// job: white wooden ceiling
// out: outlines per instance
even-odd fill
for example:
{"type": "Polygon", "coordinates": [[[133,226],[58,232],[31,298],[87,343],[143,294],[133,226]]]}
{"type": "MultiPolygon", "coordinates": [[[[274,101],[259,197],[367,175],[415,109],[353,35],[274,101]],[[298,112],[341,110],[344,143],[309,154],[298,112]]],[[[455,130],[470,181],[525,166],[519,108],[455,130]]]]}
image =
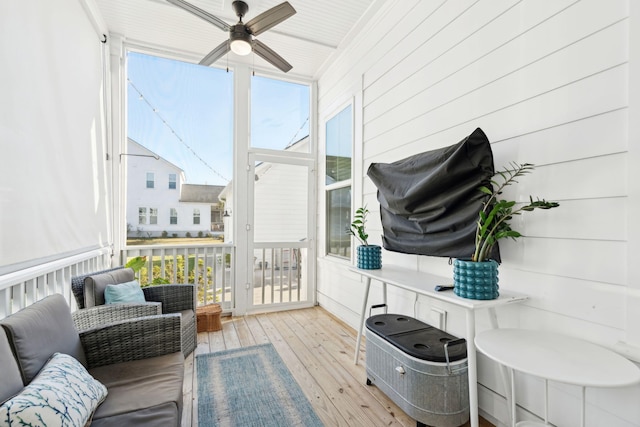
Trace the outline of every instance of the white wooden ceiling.
{"type": "MultiPolygon", "coordinates": [[[[259,39],[287,60],[293,67],[289,75],[314,79],[322,69],[349,39],[364,27],[385,0],[288,0],[298,13],[260,35],[259,39]]],[[[228,34],[209,23],[163,0],[95,0],[110,33],[124,36],[129,44],[168,51],[197,62],[216,46],[228,38],[228,34]]],[[[237,23],[237,18],[231,6],[232,0],[190,0],[189,2],[215,15],[231,25],[237,23]]],[[[281,72],[254,54],[242,58],[230,52],[227,57],[223,57],[214,65],[223,66],[227,63],[242,62],[252,64],[258,69],[281,72]]],[[[284,0],[245,0],[250,8],[243,21],[247,21],[284,0]]]]}

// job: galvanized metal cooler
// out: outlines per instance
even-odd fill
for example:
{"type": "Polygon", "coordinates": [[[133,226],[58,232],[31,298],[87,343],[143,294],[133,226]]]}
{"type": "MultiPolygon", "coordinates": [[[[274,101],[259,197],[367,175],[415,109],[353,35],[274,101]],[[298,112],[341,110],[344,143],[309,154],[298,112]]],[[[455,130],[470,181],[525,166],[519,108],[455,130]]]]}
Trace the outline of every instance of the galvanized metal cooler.
{"type": "Polygon", "coordinates": [[[417,420],[417,426],[457,427],[469,421],[469,404],[466,343],[465,339],[459,339],[439,329],[411,317],[395,314],[380,314],[368,318],[366,322],[366,362],[367,384],[376,386],[381,390],[410,416],[417,420]]]}

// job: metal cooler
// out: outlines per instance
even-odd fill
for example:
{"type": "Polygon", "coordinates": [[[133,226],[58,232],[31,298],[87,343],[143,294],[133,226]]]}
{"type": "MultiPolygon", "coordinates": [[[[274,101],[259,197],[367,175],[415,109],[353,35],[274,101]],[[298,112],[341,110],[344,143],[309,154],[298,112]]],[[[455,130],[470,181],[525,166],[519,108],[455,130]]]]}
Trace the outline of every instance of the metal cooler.
{"type": "Polygon", "coordinates": [[[455,337],[441,330],[411,317],[395,314],[380,314],[368,318],[366,322],[366,362],[367,384],[376,386],[381,390],[410,416],[417,420],[417,426],[457,427],[469,421],[469,406],[466,341],[455,337]]]}

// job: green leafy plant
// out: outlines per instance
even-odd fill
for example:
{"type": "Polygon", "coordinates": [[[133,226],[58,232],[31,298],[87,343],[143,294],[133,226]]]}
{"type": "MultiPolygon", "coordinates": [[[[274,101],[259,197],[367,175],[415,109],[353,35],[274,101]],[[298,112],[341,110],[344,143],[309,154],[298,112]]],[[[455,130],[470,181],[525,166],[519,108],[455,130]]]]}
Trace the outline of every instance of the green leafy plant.
{"type": "Polygon", "coordinates": [[[153,267],[152,271],[153,275],[153,279],[151,283],[147,283],[147,265],[147,256],[137,256],[130,259],[125,265],[125,267],[134,269],[134,276],[140,281],[141,287],[144,287],[152,285],[165,284],[171,283],[166,279],[162,278],[160,274],[159,267],[157,267],[158,271],[156,273],[156,266],[153,267]]]}
{"type": "Polygon", "coordinates": [[[132,268],[136,274],[136,277],[139,272],[145,265],[147,260],[147,256],[138,256],[131,258],[125,265],[125,267],[130,268],[132,268]]]}
{"type": "Polygon", "coordinates": [[[366,206],[357,209],[355,214],[354,219],[350,226],[347,230],[347,232],[355,237],[363,246],[368,246],[368,235],[365,228],[367,218],[369,211],[366,206]]]}
{"type": "Polygon", "coordinates": [[[518,231],[512,229],[509,222],[514,216],[519,215],[523,212],[530,212],[536,209],[549,209],[558,207],[559,203],[536,199],[535,202],[531,196],[528,204],[518,204],[514,201],[501,200],[497,199],[502,193],[505,187],[517,183],[518,178],[530,173],[535,169],[535,165],[526,163],[522,164],[512,162],[509,167],[495,174],[501,178],[501,182],[491,180],[492,188],[483,186],[478,189],[489,196],[480,212],[476,230],[475,243],[475,251],[472,257],[472,261],[481,262],[487,260],[498,240],[505,238],[515,239],[522,236],[518,231]]]}

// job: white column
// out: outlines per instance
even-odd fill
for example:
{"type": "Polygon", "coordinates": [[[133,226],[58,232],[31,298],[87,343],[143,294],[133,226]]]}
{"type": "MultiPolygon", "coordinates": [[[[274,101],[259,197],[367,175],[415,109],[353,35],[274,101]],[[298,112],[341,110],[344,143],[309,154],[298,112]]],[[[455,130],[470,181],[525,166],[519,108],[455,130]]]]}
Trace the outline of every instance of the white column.
{"type": "Polygon", "coordinates": [[[234,70],[234,137],[233,141],[234,159],[233,184],[233,219],[232,223],[235,248],[235,314],[244,315],[247,310],[249,293],[247,288],[252,280],[250,274],[253,270],[253,256],[249,253],[249,233],[247,229],[249,214],[249,206],[253,206],[253,201],[248,201],[248,177],[247,173],[248,163],[248,151],[250,136],[250,102],[251,72],[247,65],[237,65],[234,70]]]}

